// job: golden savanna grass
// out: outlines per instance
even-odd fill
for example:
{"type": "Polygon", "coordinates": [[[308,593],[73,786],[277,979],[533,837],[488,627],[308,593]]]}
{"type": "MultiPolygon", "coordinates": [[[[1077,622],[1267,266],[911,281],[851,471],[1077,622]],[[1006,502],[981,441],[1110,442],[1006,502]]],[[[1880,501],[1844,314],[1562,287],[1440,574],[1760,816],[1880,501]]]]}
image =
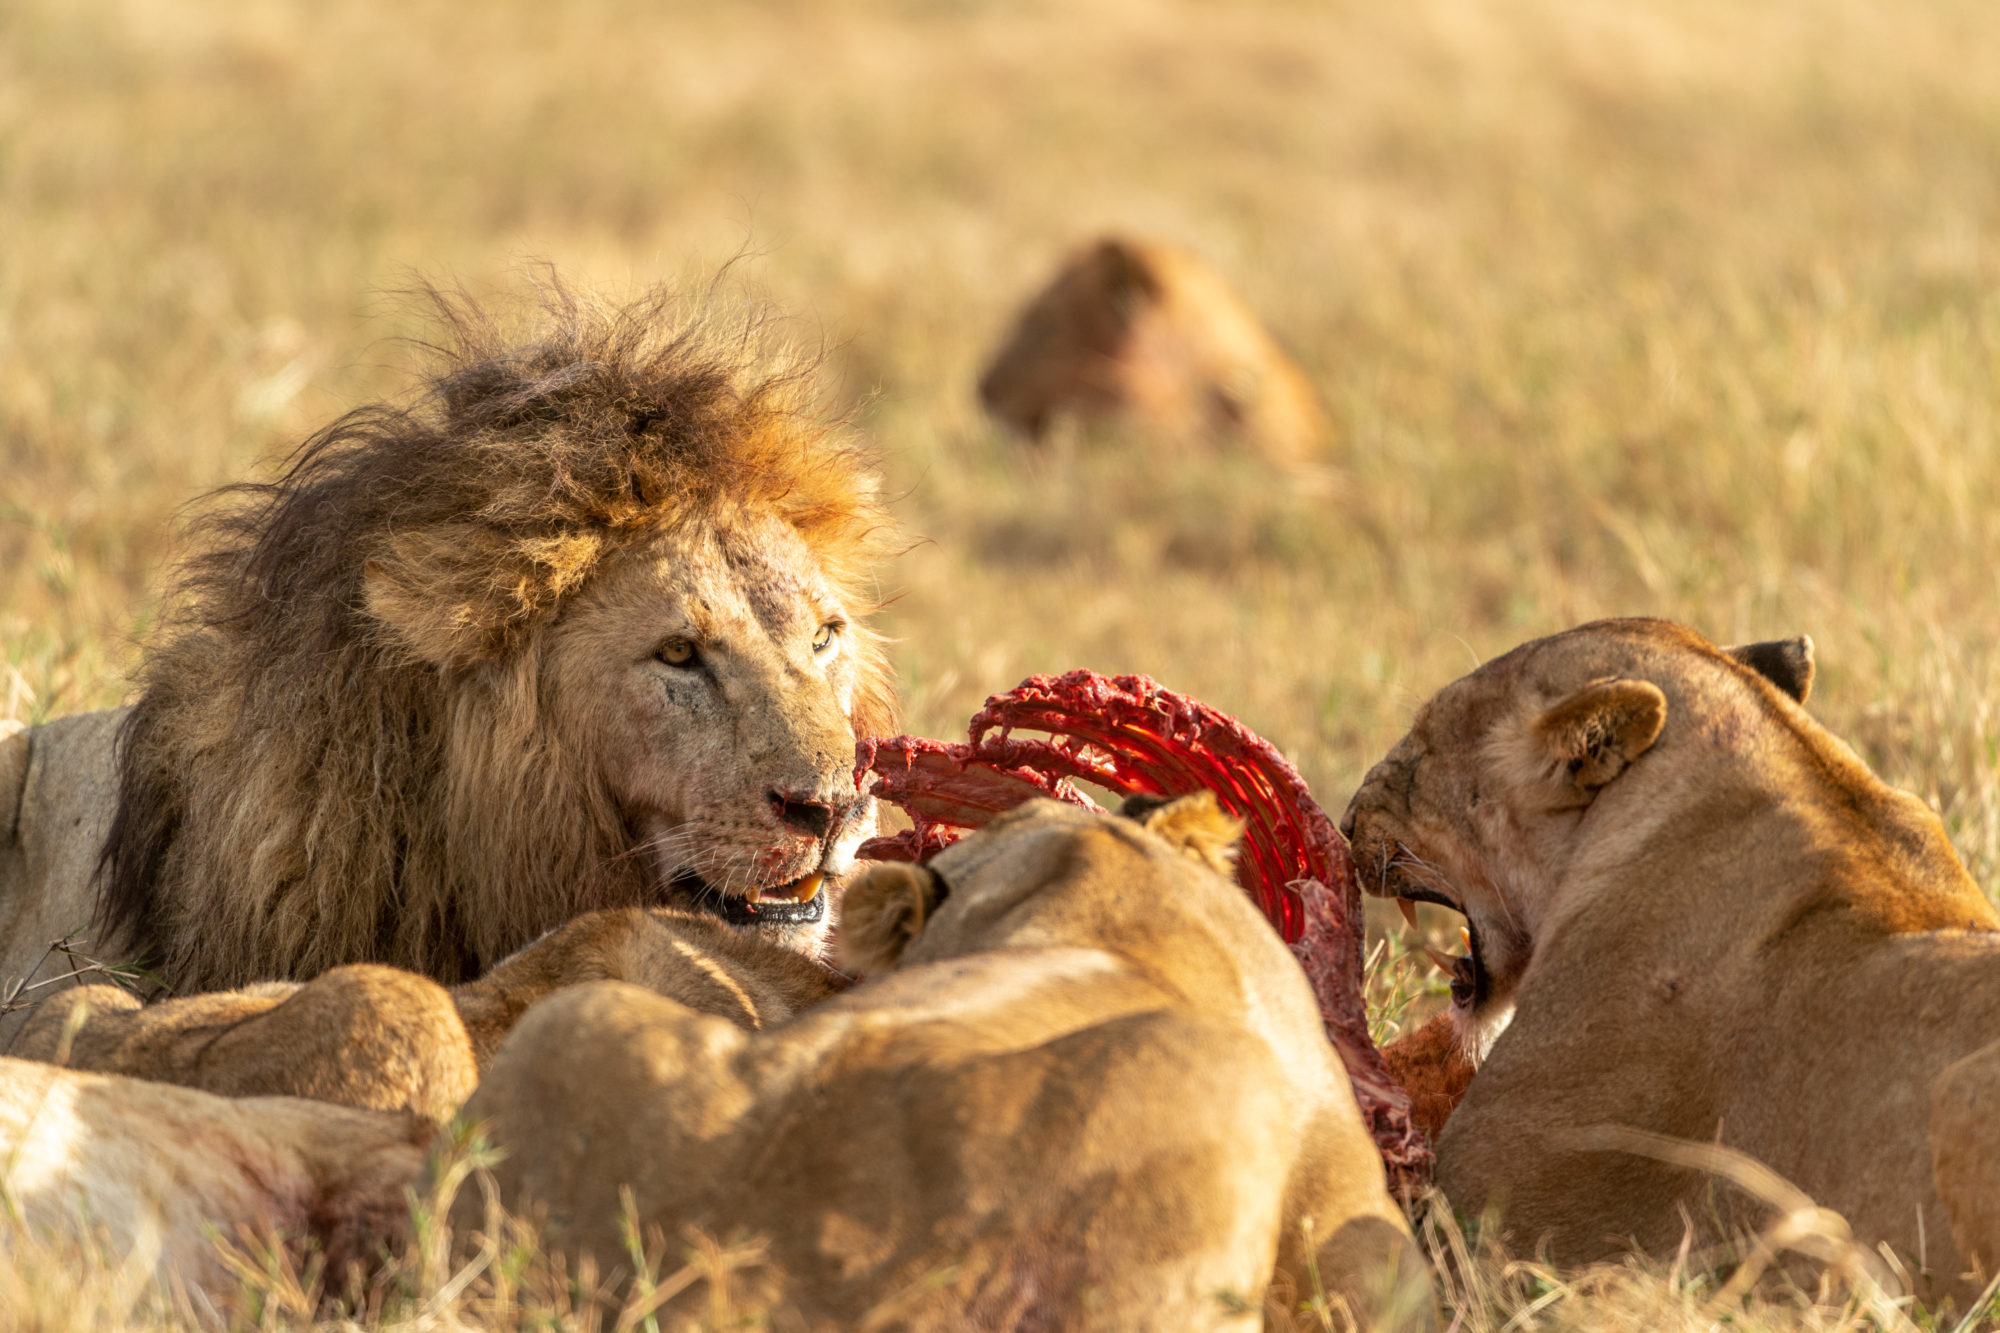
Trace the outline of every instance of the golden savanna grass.
{"type": "MultiPolygon", "coordinates": [[[[1891,780],[1932,800],[1977,878],[2000,883],[2000,88],[2000,12],[1984,1],[1410,0],[1406,3],[890,0],[730,4],[280,3],[275,0],[10,0],[0,16],[0,715],[31,719],[119,701],[172,554],[173,511],[201,489],[256,471],[343,408],[408,385],[421,312],[392,294],[424,276],[507,292],[542,258],[584,285],[629,291],[662,277],[698,284],[741,251],[727,284],[791,313],[880,451],[910,545],[881,585],[912,729],[954,735],[983,696],[1039,669],[1139,670],[1232,711],[1283,746],[1333,807],[1404,728],[1414,704],[1488,654],[1601,613],[1663,613],[1725,640],[1810,632],[1821,652],[1813,709],[1891,780]],[[1341,439],[1331,469],[1297,480],[1233,458],[1159,457],[1147,440],[1072,434],[1033,458],[979,418],[972,382],[1020,302],[1072,242],[1110,227],[1184,244],[1226,273],[1320,384],[1341,439]]],[[[1699,1266],[1624,1269],[1575,1280],[1482,1257],[1453,1292],[1464,1327],[1709,1328],[1713,1282],[1699,1266]]],[[[20,1294],[66,1287],[60,1265],[4,1277],[33,1327],[144,1325],[180,1315],[20,1294]]],[[[515,1316],[447,1299],[394,1320],[507,1324],[515,1316]]],[[[1838,1308],[1789,1312],[1781,1300],[1749,1327],[1841,1328],[1838,1308]]],[[[1422,987],[1408,964],[1377,977],[1385,998],[1422,987]]]]}

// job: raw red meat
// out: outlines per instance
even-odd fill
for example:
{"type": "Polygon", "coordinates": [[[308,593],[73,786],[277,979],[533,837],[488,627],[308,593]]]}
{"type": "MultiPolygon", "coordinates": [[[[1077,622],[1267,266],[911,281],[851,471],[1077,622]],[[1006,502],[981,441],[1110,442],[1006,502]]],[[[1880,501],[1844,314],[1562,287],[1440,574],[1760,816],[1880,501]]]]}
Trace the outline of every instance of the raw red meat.
{"type": "Polygon", "coordinates": [[[1225,714],[1140,676],[1073,671],[1060,676],[1034,675],[1012,691],[990,697],[970,725],[968,743],[953,743],[908,736],[862,741],[857,754],[857,783],[872,773],[874,794],[903,808],[914,822],[910,830],[863,845],[865,858],[920,860],[1020,802],[1040,795],[1099,809],[1073,782],[1078,779],[1124,794],[1175,795],[1206,787],[1247,826],[1238,871],[1243,886],[1299,958],[1317,996],[1329,1037],[1343,1058],[1362,1111],[1397,1188],[1411,1191],[1428,1179],[1431,1151],[1411,1120],[1411,1101],[1391,1076],[1368,1034],[1363,996],[1363,920],[1360,891],[1345,843],[1294,768],[1274,747],[1225,714]]]}

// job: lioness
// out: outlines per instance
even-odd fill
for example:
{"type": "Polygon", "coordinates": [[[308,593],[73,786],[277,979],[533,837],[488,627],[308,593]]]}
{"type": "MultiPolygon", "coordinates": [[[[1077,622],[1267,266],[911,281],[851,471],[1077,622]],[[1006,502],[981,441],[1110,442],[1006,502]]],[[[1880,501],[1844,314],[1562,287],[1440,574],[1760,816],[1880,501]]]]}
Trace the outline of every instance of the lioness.
{"type": "Polygon", "coordinates": [[[473,1046],[449,994],[425,977],[377,965],[356,965],[332,970],[304,985],[281,982],[142,1005],[138,998],[114,985],[87,985],[65,990],[39,1006],[7,1052],[13,1056],[77,1069],[182,1085],[225,1096],[295,1096],[371,1109],[411,1111],[437,1124],[449,1119],[478,1082],[473,1046]]]}
{"type": "Polygon", "coordinates": [[[408,1226],[407,1192],[417,1180],[436,1127],[422,1117],[354,1109],[287,1097],[225,1098],[196,1090],[0,1057],[0,1243],[6,1243],[14,1220],[36,1234],[96,1247],[137,1275],[173,1278],[219,1293],[235,1291],[242,1279],[220,1257],[215,1242],[271,1237],[316,1241],[326,1256],[329,1288],[343,1288],[353,1265],[367,1265],[408,1226]]]}
{"type": "Polygon", "coordinates": [[[1484,665],[1423,705],[1409,734],[1368,775],[1343,819],[1369,891],[1446,905],[1467,914],[1471,943],[1467,1040],[1484,1061],[1437,1143],[1437,1182],[1461,1210],[1499,1209],[1511,1236],[1569,1263],[1601,1257],[1632,1243],[1658,1251],[1678,1243],[1685,1224],[1738,1219],[1746,1202],[1697,1175],[1643,1157],[1580,1148],[1588,1128],[1609,1123],[1730,1146],[1760,1159],[1850,1221],[1863,1242],[1886,1241],[1962,1297],[1968,1258],[1955,1244],[1932,1174],[1930,1085],[1939,1072],[2000,1032],[2000,916],[1967,876],[1936,817],[1918,798],[1890,789],[1802,709],[1814,672],[1809,640],[1719,649],[1684,627],[1656,620],[1609,620],[1532,642],[1484,665]]]}
{"type": "Polygon", "coordinates": [[[994,355],[978,385],[981,401],[995,417],[1036,441],[1063,415],[1090,420],[1123,415],[1183,439],[1243,442],[1277,464],[1307,464],[1324,451],[1329,432],[1325,414],[1310,380],[1224,280],[1192,255],[1170,246],[1111,235],[1078,248],[1021,313],[1007,341],[994,355]]]}
{"type": "Polygon", "coordinates": [[[890,528],[867,457],[813,409],[810,376],[762,352],[756,340],[690,323],[665,296],[606,310],[556,289],[537,328],[517,339],[468,305],[444,301],[440,358],[415,405],[359,407],[306,441],[279,479],[214,496],[140,669],[141,698],[130,710],[63,719],[0,739],[0,984],[67,971],[48,945],[93,922],[90,953],[107,960],[147,959],[168,988],[185,995],[378,961],[456,983],[588,909],[662,905],[707,912],[814,953],[828,935],[836,889],[875,818],[852,773],[856,737],[894,731],[894,695],[880,643],[863,622],[890,528]]]}
{"type": "MultiPolygon", "coordinates": [[[[1384,1172],[1297,963],[1213,857],[1239,830],[1205,793],[1151,811],[1141,824],[1042,800],[1019,807],[920,867],[887,863],[849,889],[842,949],[871,979],[779,1028],[754,1035],[631,987],[609,982],[566,990],[533,1010],[503,1045],[467,1109],[505,1153],[495,1173],[508,1204],[543,1214],[553,1247],[593,1253],[604,1273],[623,1263],[620,1192],[628,1189],[643,1228],[677,1240],[685,1226],[768,1238],[780,1299],[809,1323],[852,1326],[869,1315],[914,1327],[1254,1327],[1266,1299],[1284,1306],[1324,1285],[1382,1325],[1429,1324],[1427,1269],[1385,1187],[1384,1172]]],[[[481,1224],[479,1203],[463,1200],[456,1218],[462,1233],[481,1224]]]]}
{"type": "Polygon", "coordinates": [[[11,1053],[24,1058],[178,1084],[230,1096],[300,1096],[365,1108],[411,1110],[441,1124],[465,1101],[501,1040],[530,1007],[563,987],[597,979],[627,981],[748,1029],[779,1021],[838,990],[839,975],[796,952],[699,914],[634,908],[588,913],[499,963],[480,979],[446,990],[411,972],[374,965],[339,967],[305,984],[278,982],[148,1004],[114,986],[92,985],[66,990],[42,1005],[18,1035],[11,1053]]]}

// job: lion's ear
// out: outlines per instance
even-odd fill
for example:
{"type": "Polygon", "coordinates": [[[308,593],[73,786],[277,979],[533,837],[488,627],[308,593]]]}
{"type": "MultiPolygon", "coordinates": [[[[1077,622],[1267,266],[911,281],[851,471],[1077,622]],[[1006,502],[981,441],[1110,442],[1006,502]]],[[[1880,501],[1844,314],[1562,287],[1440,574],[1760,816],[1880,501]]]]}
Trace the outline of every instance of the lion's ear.
{"type": "Polygon", "coordinates": [[[1104,290],[1114,309],[1122,316],[1129,316],[1142,305],[1159,299],[1163,289],[1150,257],[1139,247],[1117,237],[1106,237],[1097,242],[1096,257],[1104,284],[1104,290]]]}
{"type": "Polygon", "coordinates": [[[1809,696],[1815,674],[1814,646],[1809,636],[1802,635],[1795,638],[1738,645],[1723,649],[1729,656],[1763,676],[1797,703],[1804,704],[1809,696]]]}
{"type": "Polygon", "coordinates": [[[1626,679],[1593,681],[1550,707],[1529,722],[1522,740],[1527,752],[1519,757],[1536,770],[1538,778],[1557,787],[1555,805],[1567,806],[1588,804],[1600,789],[1614,779],[1655,742],[1664,726],[1667,708],[1664,692],[1648,681],[1626,679]]]}
{"type": "Polygon", "coordinates": [[[1223,812],[1212,790],[1204,789],[1170,800],[1140,795],[1129,797],[1119,811],[1180,851],[1226,876],[1232,873],[1239,842],[1245,827],[1244,822],[1223,812]]]}
{"type": "Polygon", "coordinates": [[[846,890],[842,900],[838,940],[838,957],[844,969],[864,975],[874,975],[893,968],[947,895],[943,883],[930,868],[910,863],[888,862],[875,865],[846,890]]]}

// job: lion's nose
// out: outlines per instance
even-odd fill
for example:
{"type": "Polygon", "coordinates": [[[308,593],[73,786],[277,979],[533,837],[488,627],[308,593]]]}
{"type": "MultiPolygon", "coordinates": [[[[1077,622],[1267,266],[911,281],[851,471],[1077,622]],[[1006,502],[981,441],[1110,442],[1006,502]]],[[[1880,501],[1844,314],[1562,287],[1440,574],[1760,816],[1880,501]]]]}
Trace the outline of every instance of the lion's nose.
{"type": "Polygon", "coordinates": [[[1379,794],[1384,768],[1383,764],[1377,764],[1365,776],[1362,784],[1351,798],[1338,824],[1339,831],[1343,837],[1352,843],[1359,813],[1365,804],[1373,803],[1379,804],[1380,798],[1379,794]]]}
{"type": "Polygon", "coordinates": [[[822,839],[833,829],[844,823],[852,803],[843,805],[822,800],[809,793],[781,791],[773,788],[768,794],[772,809],[781,823],[787,827],[817,839],[822,839]]]}

